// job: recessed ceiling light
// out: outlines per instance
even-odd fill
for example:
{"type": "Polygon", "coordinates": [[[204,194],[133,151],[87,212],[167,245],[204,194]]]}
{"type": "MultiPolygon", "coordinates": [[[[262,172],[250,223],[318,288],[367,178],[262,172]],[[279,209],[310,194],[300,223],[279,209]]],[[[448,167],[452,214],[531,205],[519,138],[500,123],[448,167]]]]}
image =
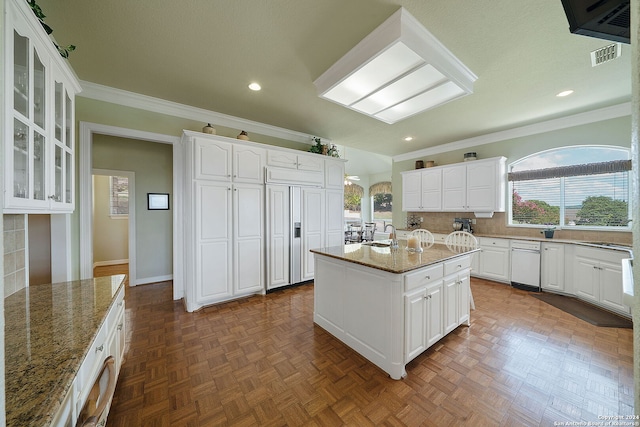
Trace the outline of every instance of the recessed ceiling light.
{"type": "Polygon", "coordinates": [[[254,90],[252,91],[257,91],[261,90],[261,86],[258,83],[254,82],[248,85],[249,89],[254,90]]]}
{"type": "Polygon", "coordinates": [[[558,97],[564,97],[569,95],[573,93],[575,91],[571,90],[566,90],[561,92],[556,95],[558,97]]]}
{"type": "Polygon", "coordinates": [[[403,140],[408,142],[413,140],[413,137],[409,136],[408,136],[404,138],[405,139],[403,140]]]}

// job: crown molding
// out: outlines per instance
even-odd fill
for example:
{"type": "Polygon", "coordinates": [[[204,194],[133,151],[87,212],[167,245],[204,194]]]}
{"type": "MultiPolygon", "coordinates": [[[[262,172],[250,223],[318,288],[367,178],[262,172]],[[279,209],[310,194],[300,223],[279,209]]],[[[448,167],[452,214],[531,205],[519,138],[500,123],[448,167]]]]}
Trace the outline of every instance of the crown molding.
{"type": "MultiPolygon", "coordinates": [[[[317,136],[291,130],[199,108],[123,90],[86,81],[81,81],[82,91],[77,96],[120,105],[168,115],[241,130],[282,139],[311,145],[315,143],[312,138],[317,136]]],[[[321,138],[322,144],[330,144],[332,140],[325,138],[321,138]]]]}
{"type": "Polygon", "coordinates": [[[393,162],[397,162],[409,160],[425,156],[437,154],[489,144],[500,141],[533,135],[577,126],[631,115],[631,103],[627,102],[613,106],[565,117],[534,124],[511,129],[470,138],[398,155],[392,157],[393,162]]]}

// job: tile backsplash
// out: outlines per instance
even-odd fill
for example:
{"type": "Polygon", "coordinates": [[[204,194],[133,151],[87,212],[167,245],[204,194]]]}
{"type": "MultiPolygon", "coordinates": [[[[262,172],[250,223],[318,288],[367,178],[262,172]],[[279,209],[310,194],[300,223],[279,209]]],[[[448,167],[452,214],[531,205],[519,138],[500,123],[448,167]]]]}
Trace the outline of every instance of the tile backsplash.
{"type": "MultiPolygon", "coordinates": [[[[475,234],[510,237],[534,237],[543,238],[539,228],[508,227],[506,219],[506,213],[494,213],[493,218],[477,218],[473,228],[475,234]]],[[[572,230],[561,229],[555,231],[554,238],[568,240],[602,242],[626,245],[632,245],[632,232],[572,230]]],[[[452,225],[455,218],[475,218],[474,213],[456,213],[448,212],[444,213],[418,212],[408,212],[407,215],[412,215],[416,217],[422,217],[423,221],[418,228],[422,228],[427,229],[434,233],[447,234],[453,231],[452,225]]]]}
{"type": "Polygon", "coordinates": [[[4,229],[3,233],[4,249],[4,294],[5,298],[19,290],[25,288],[27,284],[26,257],[26,229],[25,225],[27,217],[24,215],[7,214],[3,216],[3,225],[4,229]]]}

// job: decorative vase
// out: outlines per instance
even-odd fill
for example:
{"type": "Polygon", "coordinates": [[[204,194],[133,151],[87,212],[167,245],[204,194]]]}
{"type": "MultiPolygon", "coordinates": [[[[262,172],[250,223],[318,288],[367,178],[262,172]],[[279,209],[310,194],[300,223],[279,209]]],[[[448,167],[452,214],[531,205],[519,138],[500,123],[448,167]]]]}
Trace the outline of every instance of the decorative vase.
{"type": "Polygon", "coordinates": [[[422,160],[417,160],[415,163],[415,169],[419,169],[424,168],[424,161],[422,160]]]}
{"type": "Polygon", "coordinates": [[[246,131],[243,130],[237,137],[237,139],[244,140],[249,140],[249,137],[246,131]]]}
{"type": "Polygon", "coordinates": [[[324,144],[322,146],[322,153],[323,155],[327,155],[329,149],[328,145],[324,144]]]}
{"type": "Polygon", "coordinates": [[[212,127],[213,126],[209,123],[207,123],[207,124],[204,128],[203,126],[202,132],[207,134],[211,134],[215,135],[216,133],[216,129],[212,127]]]}

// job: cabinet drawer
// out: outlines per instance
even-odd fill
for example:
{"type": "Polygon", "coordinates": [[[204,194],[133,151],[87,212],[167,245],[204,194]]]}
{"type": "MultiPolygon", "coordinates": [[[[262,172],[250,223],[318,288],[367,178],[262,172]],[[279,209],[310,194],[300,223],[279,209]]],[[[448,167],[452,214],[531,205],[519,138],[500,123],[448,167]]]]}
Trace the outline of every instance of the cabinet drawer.
{"type": "Polygon", "coordinates": [[[444,272],[445,276],[456,273],[459,271],[470,268],[471,264],[471,256],[463,256],[465,257],[460,257],[453,260],[448,261],[444,263],[444,272]]]}
{"type": "Polygon", "coordinates": [[[77,375],[77,382],[78,392],[80,399],[84,399],[86,393],[93,382],[94,378],[107,355],[108,351],[108,346],[107,342],[108,334],[107,322],[104,322],[87,352],[86,356],[77,375]]]}
{"type": "Polygon", "coordinates": [[[106,323],[108,331],[115,329],[117,321],[118,321],[117,317],[121,311],[124,307],[124,287],[122,287],[118,293],[111,308],[108,313],[106,323]]]}
{"type": "Polygon", "coordinates": [[[479,242],[481,247],[494,247],[509,248],[510,241],[507,239],[492,238],[480,237],[479,242]]]}
{"type": "Polygon", "coordinates": [[[431,267],[427,267],[411,273],[406,274],[404,279],[405,285],[405,292],[418,288],[443,277],[443,265],[439,264],[431,267]]]}

